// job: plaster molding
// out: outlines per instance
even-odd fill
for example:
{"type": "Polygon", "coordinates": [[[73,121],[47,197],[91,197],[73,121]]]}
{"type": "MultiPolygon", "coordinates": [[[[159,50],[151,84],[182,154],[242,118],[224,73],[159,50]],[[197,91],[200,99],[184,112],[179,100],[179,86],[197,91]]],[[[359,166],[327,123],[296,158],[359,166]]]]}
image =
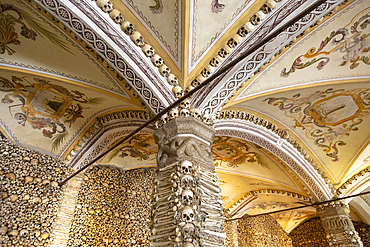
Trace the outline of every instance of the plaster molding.
{"type": "Polygon", "coordinates": [[[226,119],[224,120],[216,120],[214,127],[216,131],[216,135],[230,136],[240,138],[261,146],[283,161],[293,172],[297,179],[302,182],[304,188],[312,200],[317,201],[324,201],[333,198],[332,189],[308,161],[288,142],[273,132],[261,126],[256,125],[248,121],[242,120],[232,120],[226,119]]]}
{"type": "Polygon", "coordinates": [[[302,200],[303,201],[307,203],[311,203],[311,200],[307,197],[298,193],[293,192],[285,190],[273,189],[259,189],[257,190],[253,190],[246,193],[240,198],[236,201],[226,210],[227,214],[231,216],[230,218],[234,218],[234,217],[238,218],[237,213],[239,211],[244,207],[243,202],[247,201],[252,197],[258,195],[273,195],[284,196],[302,200]]]}
{"type": "Polygon", "coordinates": [[[328,13],[343,2],[343,0],[328,0],[328,1],[304,17],[293,25],[286,29],[286,31],[280,33],[276,39],[271,40],[258,49],[243,60],[243,63],[230,69],[228,73],[220,78],[216,79],[212,86],[205,87],[192,103],[196,107],[200,108],[204,112],[213,115],[224,105],[238,88],[260,70],[261,66],[270,61],[279,52],[296,39],[296,37],[301,35],[304,31],[317,22],[328,13]]]}
{"type": "Polygon", "coordinates": [[[132,45],[123,34],[113,23],[113,21],[101,16],[101,10],[96,6],[89,2],[78,0],[71,0],[73,1],[64,0],[60,2],[55,0],[34,0],[63,23],[88,44],[92,46],[112,66],[121,73],[123,77],[136,91],[154,113],[158,113],[175,100],[168,85],[160,76],[158,72],[154,71],[152,67],[143,57],[140,50],[132,45]]]}

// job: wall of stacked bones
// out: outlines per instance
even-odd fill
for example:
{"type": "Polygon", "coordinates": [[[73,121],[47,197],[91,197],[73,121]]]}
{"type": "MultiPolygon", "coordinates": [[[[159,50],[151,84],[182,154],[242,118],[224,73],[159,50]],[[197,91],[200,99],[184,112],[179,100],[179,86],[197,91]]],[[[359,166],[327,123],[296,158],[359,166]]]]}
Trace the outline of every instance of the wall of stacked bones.
{"type": "Polygon", "coordinates": [[[5,139],[0,139],[0,242],[0,246],[6,247],[11,246],[48,246],[50,241],[50,234],[53,228],[59,204],[63,194],[61,189],[58,184],[70,171],[65,164],[57,161],[49,156],[25,149],[11,143],[5,139]]]}
{"type": "Polygon", "coordinates": [[[370,247],[370,225],[368,225],[362,222],[355,222],[353,221],[354,226],[362,241],[364,247],[370,247]]]}
{"type": "Polygon", "coordinates": [[[289,235],[291,237],[294,246],[317,247],[324,247],[329,246],[329,245],[326,240],[326,235],[320,218],[314,218],[305,222],[297,227],[291,231],[289,235]]]}
{"type": "Polygon", "coordinates": [[[152,204],[153,182],[154,171],[141,169],[128,171],[121,170],[113,167],[105,166],[95,166],[84,174],[84,181],[81,186],[78,196],[74,219],[73,219],[67,246],[149,246],[150,222],[152,204]]]}
{"type": "MultiPolygon", "coordinates": [[[[72,221],[67,246],[149,246],[150,224],[152,201],[154,170],[142,169],[127,171],[107,166],[95,166],[84,173],[76,204],[74,217],[72,221]]],[[[62,190],[57,184],[72,172],[65,163],[56,160],[49,156],[25,149],[11,143],[5,139],[0,139],[0,247],[17,246],[49,246],[56,217],[63,194],[62,190]]],[[[225,222],[225,231],[227,235],[226,246],[233,247],[236,239],[239,246],[289,246],[322,247],[329,246],[325,238],[325,233],[319,218],[315,218],[307,221],[296,228],[288,235],[272,217],[273,216],[246,217],[237,221],[237,237],[232,238],[235,233],[230,222],[225,222]]],[[[370,226],[363,223],[354,222],[355,227],[366,247],[370,247],[370,226]]]]}
{"type": "Polygon", "coordinates": [[[244,217],[238,221],[237,225],[238,237],[238,242],[239,246],[255,246],[286,247],[293,247],[292,242],[288,235],[271,215],[263,215],[262,216],[250,217],[244,217]]]}

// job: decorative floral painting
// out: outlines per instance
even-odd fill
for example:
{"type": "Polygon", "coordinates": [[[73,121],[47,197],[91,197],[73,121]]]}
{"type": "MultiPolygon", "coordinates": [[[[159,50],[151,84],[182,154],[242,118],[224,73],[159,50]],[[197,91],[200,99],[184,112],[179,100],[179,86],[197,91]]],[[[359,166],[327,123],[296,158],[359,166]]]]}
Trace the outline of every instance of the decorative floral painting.
{"type": "Polygon", "coordinates": [[[349,24],[336,30],[331,32],[318,46],[318,48],[313,47],[308,50],[306,54],[301,55],[295,59],[290,69],[284,68],[281,72],[281,77],[287,77],[298,70],[304,69],[315,64],[318,70],[322,70],[330,61],[330,54],[335,53],[342,53],[341,60],[337,62],[339,66],[349,66],[350,69],[355,69],[361,63],[366,65],[370,65],[369,54],[370,48],[369,44],[370,44],[369,38],[370,34],[370,21],[369,8],[367,8],[354,16],[349,24]]]}
{"type": "Polygon", "coordinates": [[[35,19],[28,13],[12,4],[2,3],[0,0],[0,54],[7,52],[8,55],[12,55],[16,52],[14,46],[21,44],[20,36],[27,39],[35,41],[37,37],[45,37],[55,44],[70,52],[65,42],[61,40],[53,33],[49,31],[45,28],[35,19]],[[21,31],[18,34],[17,30],[17,26],[19,26],[21,31]]]}
{"type": "Polygon", "coordinates": [[[316,146],[321,147],[324,153],[334,161],[339,161],[339,151],[338,147],[346,145],[345,141],[343,141],[343,137],[350,135],[352,131],[357,131],[363,121],[365,116],[369,114],[370,110],[370,89],[365,88],[351,89],[350,90],[340,89],[335,90],[331,88],[324,91],[317,91],[311,94],[307,95],[296,94],[289,97],[267,98],[264,101],[273,106],[277,107],[295,122],[293,128],[302,128],[306,133],[306,137],[312,140],[316,146]]]}
{"type": "Polygon", "coordinates": [[[226,137],[216,136],[212,147],[212,151],[214,158],[215,166],[222,166],[224,162],[229,167],[237,167],[242,164],[246,163],[257,164],[263,167],[268,168],[268,164],[265,164],[262,160],[259,154],[251,151],[249,146],[254,144],[252,144],[242,140],[230,137],[226,137]]]}
{"type": "Polygon", "coordinates": [[[70,91],[65,87],[51,83],[47,80],[35,77],[33,78],[12,76],[10,80],[0,76],[0,92],[5,92],[1,100],[2,104],[8,105],[9,113],[19,125],[25,127],[28,125],[37,130],[41,131],[43,136],[47,138],[52,138],[52,150],[56,150],[68,135],[68,128],[71,128],[77,119],[84,118],[84,110],[93,105],[101,104],[104,99],[99,97],[89,98],[82,92],[75,90],[70,91]]]}
{"type": "Polygon", "coordinates": [[[108,162],[115,157],[122,157],[120,158],[130,157],[134,158],[138,161],[148,160],[151,158],[153,158],[158,150],[157,144],[155,143],[154,136],[150,134],[137,134],[125,142],[118,148],[113,151],[112,152],[108,159],[108,162]]]}

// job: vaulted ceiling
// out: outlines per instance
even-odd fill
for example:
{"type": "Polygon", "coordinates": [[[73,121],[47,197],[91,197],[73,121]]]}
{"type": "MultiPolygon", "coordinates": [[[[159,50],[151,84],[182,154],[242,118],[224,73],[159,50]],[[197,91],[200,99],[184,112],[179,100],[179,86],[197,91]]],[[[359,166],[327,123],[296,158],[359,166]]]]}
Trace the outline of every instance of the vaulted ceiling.
{"type": "MultiPolygon", "coordinates": [[[[64,160],[77,169],[91,160],[114,143],[176,100],[174,88],[190,89],[227,64],[316,1],[293,0],[271,1],[231,1],[103,0],[94,1],[72,0],[47,1],[39,0],[2,0],[0,8],[0,130],[3,136],[18,144],[64,160]]],[[[212,150],[223,196],[224,206],[231,217],[253,214],[329,199],[336,195],[349,195],[366,190],[370,185],[370,128],[370,95],[369,24],[370,3],[364,0],[328,1],[268,42],[191,98],[191,107],[196,107],[214,118],[216,135],[212,150]]],[[[100,163],[128,169],[154,167],[157,148],[152,135],[154,127],[150,126],[107,155],[100,163]]],[[[316,212],[313,208],[274,215],[287,232],[316,212]]],[[[370,205],[368,196],[352,200],[353,216],[370,224],[370,205]]]]}

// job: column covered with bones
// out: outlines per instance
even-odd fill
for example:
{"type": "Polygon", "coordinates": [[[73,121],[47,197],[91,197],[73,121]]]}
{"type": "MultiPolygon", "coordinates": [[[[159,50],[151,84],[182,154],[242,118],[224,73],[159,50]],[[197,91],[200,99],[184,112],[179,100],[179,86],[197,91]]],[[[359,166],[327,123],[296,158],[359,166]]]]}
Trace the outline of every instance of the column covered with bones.
{"type": "Polygon", "coordinates": [[[223,212],[220,188],[218,182],[218,177],[215,171],[211,147],[214,137],[214,129],[197,119],[190,117],[180,117],[170,120],[158,129],[154,133],[159,148],[157,157],[158,171],[155,186],[152,233],[150,246],[177,246],[181,247],[202,246],[225,246],[225,240],[226,236],[223,230],[223,212]]]}
{"type": "Polygon", "coordinates": [[[327,235],[327,240],[330,246],[353,247],[362,247],[363,244],[358,234],[355,229],[351,220],[348,214],[349,208],[347,204],[341,201],[337,201],[321,205],[317,207],[317,213],[321,218],[325,231],[327,235]]]}

